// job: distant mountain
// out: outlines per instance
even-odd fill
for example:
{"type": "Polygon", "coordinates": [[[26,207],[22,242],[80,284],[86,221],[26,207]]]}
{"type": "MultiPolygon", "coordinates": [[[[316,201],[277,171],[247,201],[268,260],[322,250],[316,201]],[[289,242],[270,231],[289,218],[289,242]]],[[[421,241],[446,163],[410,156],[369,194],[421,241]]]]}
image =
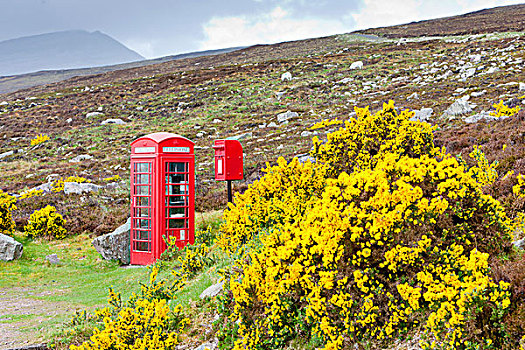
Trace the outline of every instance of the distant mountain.
{"type": "Polygon", "coordinates": [[[46,70],[68,69],[101,66],[143,60],[143,57],[109,36],[98,31],[90,33],[82,30],[75,30],[36,35],[8,40],[0,42],[0,76],[6,76],[46,70]]]}

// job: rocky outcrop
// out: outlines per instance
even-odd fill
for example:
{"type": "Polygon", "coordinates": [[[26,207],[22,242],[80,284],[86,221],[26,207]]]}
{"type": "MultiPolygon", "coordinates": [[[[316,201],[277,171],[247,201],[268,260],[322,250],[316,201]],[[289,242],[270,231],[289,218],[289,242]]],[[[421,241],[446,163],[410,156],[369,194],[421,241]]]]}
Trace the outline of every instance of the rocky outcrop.
{"type": "Polygon", "coordinates": [[[130,263],[130,234],[131,218],[129,218],[125,224],[119,227],[111,233],[97,237],[93,241],[93,245],[99,254],[100,253],[105,260],[119,260],[122,264],[127,265],[130,263]]]}
{"type": "Polygon", "coordinates": [[[64,185],[64,193],[69,195],[70,194],[79,194],[91,192],[95,192],[103,188],[102,186],[97,185],[90,183],[65,182],[64,185]]]}
{"type": "Polygon", "coordinates": [[[0,260],[9,261],[17,259],[21,257],[23,252],[23,245],[12,238],[6,235],[0,233],[0,260]]]}
{"type": "Polygon", "coordinates": [[[219,294],[223,289],[224,281],[221,281],[211,286],[206,289],[200,294],[200,298],[202,299],[207,298],[207,297],[212,298],[219,294]]]}

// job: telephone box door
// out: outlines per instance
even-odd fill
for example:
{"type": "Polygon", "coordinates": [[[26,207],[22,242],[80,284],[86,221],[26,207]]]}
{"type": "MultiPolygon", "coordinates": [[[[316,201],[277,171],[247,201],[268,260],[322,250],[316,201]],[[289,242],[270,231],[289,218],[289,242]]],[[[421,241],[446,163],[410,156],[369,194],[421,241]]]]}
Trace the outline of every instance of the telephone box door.
{"type": "Polygon", "coordinates": [[[154,164],[154,159],[134,159],[131,164],[132,170],[131,183],[132,191],[132,198],[131,243],[131,264],[149,264],[155,262],[154,251],[155,243],[153,239],[154,235],[152,231],[152,220],[154,220],[154,214],[152,208],[152,204],[154,200],[152,184],[155,174],[154,164]]]}
{"type": "MultiPolygon", "coordinates": [[[[161,215],[163,215],[162,235],[170,240],[175,238],[177,247],[182,248],[187,244],[194,244],[194,217],[192,214],[194,211],[194,169],[193,160],[181,158],[182,159],[163,159],[162,164],[163,174],[162,178],[164,182],[163,201],[165,209],[161,215]]],[[[166,244],[163,239],[159,250],[163,252],[166,248],[166,244]]]]}

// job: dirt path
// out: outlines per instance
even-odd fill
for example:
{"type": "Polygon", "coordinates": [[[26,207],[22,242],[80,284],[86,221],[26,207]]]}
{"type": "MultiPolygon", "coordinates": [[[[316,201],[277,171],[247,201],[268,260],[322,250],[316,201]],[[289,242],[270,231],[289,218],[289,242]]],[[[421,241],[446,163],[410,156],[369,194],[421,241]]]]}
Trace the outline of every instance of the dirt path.
{"type": "Polygon", "coordinates": [[[66,314],[71,314],[75,311],[66,302],[55,302],[43,299],[46,296],[65,293],[61,290],[49,292],[35,293],[31,289],[23,288],[13,288],[11,289],[0,289],[0,350],[44,343],[43,333],[49,331],[49,321],[57,317],[66,314]]]}

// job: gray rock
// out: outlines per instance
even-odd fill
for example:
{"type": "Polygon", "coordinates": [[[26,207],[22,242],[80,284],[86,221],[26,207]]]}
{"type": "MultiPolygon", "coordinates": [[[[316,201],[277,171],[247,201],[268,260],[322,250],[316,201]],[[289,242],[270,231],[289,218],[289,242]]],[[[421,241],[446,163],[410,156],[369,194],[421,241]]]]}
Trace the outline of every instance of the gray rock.
{"type": "Polygon", "coordinates": [[[457,100],[451,105],[449,107],[444,113],[443,116],[450,117],[448,118],[453,119],[457,116],[470,113],[472,112],[472,108],[470,103],[468,102],[468,98],[462,98],[458,100],[457,100]]]}
{"type": "Polygon", "coordinates": [[[46,255],[46,260],[51,264],[57,265],[61,263],[61,261],[58,257],[57,254],[46,255]]]}
{"type": "Polygon", "coordinates": [[[299,116],[299,114],[295,112],[290,111],[286,111],[288,112],[281,113],[277,115],[277,119],[279,123],[282,123],[291,119],[299,116]]]}
{"type": "Polygon", "coordinates": [[[0,102],[0,106],[8,105],[9,103],[5,101],[1,101],[3,102],[0,102]]]}
{"type": "Polygon", "coordinates": [[[11,237],[0,233],[0,260],[9,261],[20,258],[23,252],[23,245],[15,240],[11,237]]]}
{"type": "Polygon", "coordinates": [[[67,194],[79,194],[91,192],[95,192],[103,188],[102,186],[97,185],[90,183],[65,182],[64,185],[64,193],[67,194]]]}
{"type": "Polygon", "coordinates": [[[214,297],[220,293],[223,289],[224,281],[221,281],[209,287],[202,292],[199,297],[202,299],[206,298],[207,297],[211,298],[214,297]]]}
{"type": "Polygon", "coordinates": [[[292,76],[290,72],[286,72],[281,75],[281,80],[284,81],[290,81],[292,80],[292,76]]]}
{"type": "Polygon", "coordinates": [[[232,136],[227,138],[227,139],[234,140],[241,140],[251,138],[253,137],[253,133],[251,132],[247,132],[249,133],[246,133],[239,135],[232,136]]]}
{"type": "Polygon", "coordinates": [[[423,108],[420,110],[414,110],[415,114],[414,115],[410,120],[415,121],[428,122],[433,112],[433,109],[431,108],[423,108]]]}
{"type": "Polygon", "coordinates": [[[101,125],[114,124],[119,125],[123,125],[127,124],[126,122],[119,118],[114,118],[116,119],[107,119],[101,122],[101,125]]]}
{"type": "Polygon", "coordinates": [[[479,113],[468,117],[466,117],[462,120],[467,123],[474,123],[478,122],[482,120],[492,120],[499,119],[494,116],[490,115],[490,113],[486,111],[483,111],[479,113]]]}
{"type": "Polygon", "coordinates": [[[483,91],[473,92],[470,94],[472,97],[479,97],[483,95],[488,91],[484,90],[483,91]]]}
{"type": "Polygon", "coordinates": [[[52,184],[50,183],[45,183],[40,185],[28,190],[29,191],[25,191],[21,194],[27,193],[25,192],[41,190],[44,192],[42,193],[47,193],[51,192],[52,188],[52,184]]]}
{"type": "Polygon", "coordinates": [[[315,163],[316,161],[316,159],[308,154],[303,154],[301,155],[297,155],[298,161],[301,163],[305,163],[309,161],[312,163],[315,163]]]}
{"type": "Polygon", "coordinates": [[[95,238],[92,243],[97,252],[102,255],[103,258],[107,260],[119,260],[122,264],[127,265],[130,263],[130,239],[131,217],[125,223],[112,232],[95,238]]]}
{"type": "Polygon", "coordinates": [[[88,160],[93,159],[93,156],[87,154],[83,154],[75,157],[68,161],[71,163],[76,162],[81,162],[85,160],[88,160]]]}
{"type": "Polygon", "coordinates": [[[520,239],[522,240],[518,240],[514,242],[513,243],[516,248],[523,250],[525,250],[525,238],[520,239]]]}
{"type": "Polygon", "coordinates": [[[14,150],[10,150],[12,151],[8,151],[0,154],[0,159],[2,159],[10,156],[14,154],[15,153],[14,150]]]}
{"type": "Polygon", "coordinates": [[[355,61],[357,62],[353,62],[350,67],[351,70],[358,69],[363,69],[363,65],[364,65],[362,61],[355,61]]]}
{"type": "Polygon", "coordinates": [[[306,131],[301,132],[301,137],[308,137],[312,135],[313,133],[313,132],[305,130],[306,131]]]}
{"type": "Polygon", "coordinates": [[[492,74],[500,70],[498,67],[490,67],[485,74],[492,74]]]}
{"type": "Polygon", "coordinates": [[[72,118],[68,118],[66,121],[68,123],[70,123],[74,120],[72,118]]]}
{"type": "Polygon", "coordinates": [[[415,92],[406,98],[408,99],[406,100],[410,100],[409,101],[413,99],[419,99],[419,96],[417,92],[415,92]]]}
{"type": "Polygon", "coordinates": [[[278,126],[275,122],[271,122],[266,126],[269,128],[273,128],[278,127],[278,126]]]}
{"type": "Polygon", "coordinates": [[[90,112],[86,114],[86,118],[92,118],[102,116],[104,116],[104,113],[98,112],[90,112]]]}
{"type": "Polygon", "coordinates": [[[213,119],[212,123],[220,123],[224,121],[220,119],[215,118],[217,119],[213,119]]]}
{"type": "Polygon", "coordinates": [[[520,82],[519,85],[519,91],[525,91],[525,83],[520,82]]]}
{"type": "Polygon", "coordinates": [[[195,350],[214,350],[217,348],[218,342],[218,341],[216,342],[209,342],[201,344],[201,345],[194,349],[195,350]]]}

